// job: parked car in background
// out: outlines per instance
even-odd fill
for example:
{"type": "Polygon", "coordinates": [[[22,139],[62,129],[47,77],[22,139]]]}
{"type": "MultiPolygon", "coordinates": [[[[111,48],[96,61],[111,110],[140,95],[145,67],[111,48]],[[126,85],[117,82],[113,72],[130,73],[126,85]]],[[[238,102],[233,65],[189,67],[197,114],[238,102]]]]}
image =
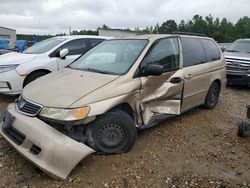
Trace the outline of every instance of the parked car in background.
{"type": "Polygon", "coordinates": [[[225,52],[226,63],[227,71],[227,76],[228,84],[244,85],[248,85],[250,88],[250,39],[239,39],[234,42],[225,52]]]}
{"type": "Polygon", "coordinates": [[[141,35],[133,37],[110,40],[106,40],[83,55],[66,68],[38,79],[25,87],[19,99],[8,107],[0,127],[1,134],[23,155],[47,173],[55,177],[65,179],[78,162],[91,153],[96,152],[112,154],[128,152],[132,147],[136,139],[137,130],[149,128],[171,117],[178,115],[197,106],[203,105],[207,108],[211,109],[215,107],[218,101],[221,90],[225,88],[226,80],[225,60],[217,44],[213,39],[205,37],[173,34],[175,35],[141,35]]]}
{"type": "Polygon", "coordinates": [[[51,72],[63,68],[71,63],[82,54],[86,52],[91,48],[106,39],[105,37],[93,36],[61,36],[48,39],[40,42],[25,50],[24,53],[18,53],[14,52],[6,54],[0,56],[0,93],[13,95],[18,94],[22,91],[22,88],[34,80],[51,72]]]}

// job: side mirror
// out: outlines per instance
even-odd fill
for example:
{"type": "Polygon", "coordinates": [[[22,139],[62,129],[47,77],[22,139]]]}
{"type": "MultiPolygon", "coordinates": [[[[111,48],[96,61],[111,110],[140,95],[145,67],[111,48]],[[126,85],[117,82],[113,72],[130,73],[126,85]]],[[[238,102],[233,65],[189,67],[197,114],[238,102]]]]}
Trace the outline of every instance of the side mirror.
{"type": "Polygon", "coordinates": [[[144,75],[147,76],[158,76],[162,74],[163,72],[163,66],[159,65],[156,65],[152,64],[147,66],[146,66],[144,70],[144,75]]]}
{"type": "Polygon", "coordinates": [[[64,58],[68,55],[69,51],[66,47],[65,49],[60,50],[59,53],[59,57],[62,59],[66,59],[64,58]]]}
{"type": "Polygon", "coordinates": [[[222,47],[221,50],[223,52],[225,52],[226,48],[225,50],[225,47],[222,47]]]}

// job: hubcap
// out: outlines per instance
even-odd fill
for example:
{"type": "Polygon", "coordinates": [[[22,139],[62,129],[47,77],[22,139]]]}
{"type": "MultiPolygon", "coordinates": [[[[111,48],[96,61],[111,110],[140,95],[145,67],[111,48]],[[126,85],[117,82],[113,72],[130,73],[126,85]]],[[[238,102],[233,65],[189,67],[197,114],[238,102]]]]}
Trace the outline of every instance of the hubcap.
{"type": "Polygon", "coordinates": [[[102,146],[106,148],[113,148],[118,147],[124,143],[126,138],[124,129],[120,126],[115,124],[104,125],[101,129],[99,129],[97,133],[97,137],[98,143],[102,146]]]}

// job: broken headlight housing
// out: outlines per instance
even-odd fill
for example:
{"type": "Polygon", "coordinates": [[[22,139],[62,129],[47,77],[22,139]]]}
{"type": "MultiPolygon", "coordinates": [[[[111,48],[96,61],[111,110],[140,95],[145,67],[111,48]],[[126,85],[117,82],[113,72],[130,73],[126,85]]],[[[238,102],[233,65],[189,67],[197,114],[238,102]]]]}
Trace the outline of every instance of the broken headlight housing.
{"type": "Polygon", "coordinates": [[[67,109],[55,108],[44,107],[41,111],[39,115],[46,118],[63,121],[74,121],[81,120],[87,117],[88,114],[90,110],[90,107],[84,107],[71,109],[67,109]]]}

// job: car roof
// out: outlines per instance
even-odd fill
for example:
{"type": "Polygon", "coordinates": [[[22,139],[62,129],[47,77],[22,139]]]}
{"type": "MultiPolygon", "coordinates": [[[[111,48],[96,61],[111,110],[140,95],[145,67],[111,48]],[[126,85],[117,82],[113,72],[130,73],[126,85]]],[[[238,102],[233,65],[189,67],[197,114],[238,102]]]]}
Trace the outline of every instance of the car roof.
{"type": "Polygon", "coordinates": [[[53,38],[65,39],[69,40],[70,39],[77,39],[88,38],[103,39],[111,39],[111,37],[96,36],[94,35],[68,35],[64,36],[58,36],[53,38]]]}
{"type": "Polygon", "coordinates": [[[239,39],[235,41],[246,41],[250,42],[250,38],[246,38],[244,39],[239,39]]]}
{"type": "Polygon", "coordinates": [[[155,40],[167,37],[175,36],[184,37],[196,38],[200,38],[211,39],[211,38],[203,36],[190,35],[180,34],[141,34],[134,36],[125,37],[115,38],[118,39],[140,39],[155,40]]]}

